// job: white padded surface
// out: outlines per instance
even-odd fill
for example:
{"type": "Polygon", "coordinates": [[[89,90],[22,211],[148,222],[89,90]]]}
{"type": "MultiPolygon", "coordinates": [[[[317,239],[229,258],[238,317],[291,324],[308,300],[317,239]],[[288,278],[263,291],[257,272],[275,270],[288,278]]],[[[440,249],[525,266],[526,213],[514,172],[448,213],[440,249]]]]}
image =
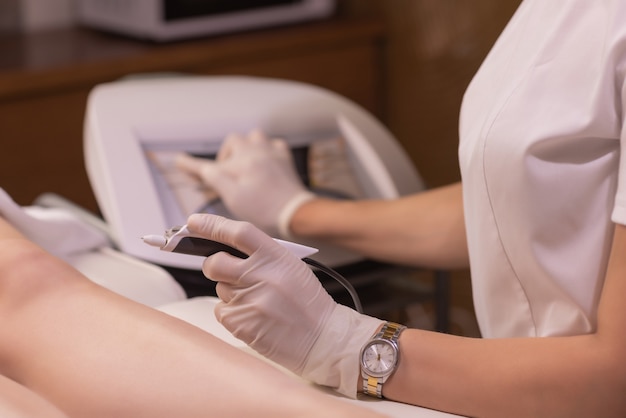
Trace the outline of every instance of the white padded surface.
{"type": "Polygon", "coordinates": [[[183,288],[166,271],[159,267],[142,261],[107,247],[68,256],[67,261],[92,281],[114,292],[140,303],[153,307],[187,299],[183,288]]]}

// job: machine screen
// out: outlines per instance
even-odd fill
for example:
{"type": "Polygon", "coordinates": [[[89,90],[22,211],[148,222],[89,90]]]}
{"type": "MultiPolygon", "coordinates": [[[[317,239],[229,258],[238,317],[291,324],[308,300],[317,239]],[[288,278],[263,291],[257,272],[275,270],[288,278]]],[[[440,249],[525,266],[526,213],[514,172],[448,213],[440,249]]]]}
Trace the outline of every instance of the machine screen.
{"type": "MultiPolygon", "coordinates": [[[[191,213],[211,213],[233,218],[216,193],[203,184],[201,180],[180,170],[175,167],[175,157],[181,153],[188,153],[195,156],[214,160],[219,148],[220,141],[208,139],[204,141],[199,140],[189,141],[180,140],[172,141],[144,142],[143,147],[156,191],[162,206],[166,222],[171,225],[184,224],[191,213]]],[[[339,198],[355,199],[364,198],[364,193],[357,180],[349,160],[345,141],[338,132],[304,135],[296,137],[282,137],[290,144],[297,172],[305,185],[316,193],[339,198]]]]}
{"type": "Polygon", "coordinates": [[[164,0],[164,16],[167,21],[211,15],[238,12],[236,11],[255,10],[275,6],[301,3],[301,0],[239,0],[237,1],[227,0],[164,0]]]}

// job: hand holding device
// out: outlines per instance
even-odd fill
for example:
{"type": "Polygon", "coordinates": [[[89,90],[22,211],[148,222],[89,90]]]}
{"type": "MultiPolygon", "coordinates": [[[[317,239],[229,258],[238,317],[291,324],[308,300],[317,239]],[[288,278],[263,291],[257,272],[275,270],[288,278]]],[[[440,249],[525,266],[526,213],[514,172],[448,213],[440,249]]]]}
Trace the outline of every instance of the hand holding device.
{"type": "Polygon", "coordinates": [[[215,308],[216,317],[234,336],[248,344],[259,353],[311,381],[334,388],[346,395],[354,397],[359,373],[359,353],[362,346],[375,332],[383,321],[359,313],[345,306],[337,304],[325,290],[311,270],[289,249],[278,241],[272,239],[250,223],[234,221],[214,215],[191,215],[186,230],[192,235],[227,245],[246,255],[246,258],[234,257],[224,252],[215,253],[204,261],[203,272],[209,278],[218,282],[216,289],[221,301],[215,308]]]}
{"type": "MultiPolygon", "coordinates": [[[[225,252],[237,257],[245,259],[249,255],[226,244],[208,239],[200,235],[191,233],[186,225],[169,228],[164,235],[146,235],[141,238],[146,244],[157,247],[164,251],[198,256],[207,257],[219,252],[225,252]]],[[[304,245],[282,240],[276,238],[273,240],[286,248],[292,253],[302,259],[306,263],[315,268],[322,271],[339,282],[348,292],[352,298],[357,311],[362,313],[362,306],[359,297],[351,283],[337,272],[321,263],[308,257],[318,252],[318,249],[304,245]]]]}
{"type": "Polygon", "coordinates": [[[217,192],[229,210],[236,218],[254,223],[269,235],[284,238],[289,237],[289,222],[294,212],[301,204],[315,196],[305,188],[297,174],[291,153],[285,141],[268,139],[261,131],[255,131],[246,137],[234,134],[226,138],[215,161],[183,155],[178,158],[176,166],[201,178],[206,184],[217,192]]]}

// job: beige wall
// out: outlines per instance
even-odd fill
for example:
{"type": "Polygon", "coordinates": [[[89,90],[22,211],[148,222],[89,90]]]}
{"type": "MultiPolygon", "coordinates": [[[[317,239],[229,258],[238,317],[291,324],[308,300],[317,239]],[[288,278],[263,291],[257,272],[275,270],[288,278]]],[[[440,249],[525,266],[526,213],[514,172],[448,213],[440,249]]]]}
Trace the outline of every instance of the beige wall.
{"type": "MultiPolygon", "coordinates": [[[[385,51],[386,90],[385,123],[400,141],[415,163],[426,182],[431,187],[451,183],[460,179],[457,161],[458,128],[458,116],[463,92],[504,26],[519,4],[521,0],[339,0],[340,12],[349,15],[373,15],[382,17],[386,23],[388,35],[385,51]]],[[[452,332],[473,335],[472,324],[466,322],[471,315],[470,323],[474,320],[469,271],[454,272],[454,279],[451,287],[453,308],[452,319],[456,323],[452,332]]]]}

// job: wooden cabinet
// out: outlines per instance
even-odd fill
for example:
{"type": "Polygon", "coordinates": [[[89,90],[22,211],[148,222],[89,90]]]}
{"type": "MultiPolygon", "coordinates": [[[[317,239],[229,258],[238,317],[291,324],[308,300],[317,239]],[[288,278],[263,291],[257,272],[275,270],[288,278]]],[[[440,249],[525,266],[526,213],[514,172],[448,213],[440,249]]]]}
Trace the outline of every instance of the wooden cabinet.
{"type": "Polygon", "coordinates": [[[160,44],[133,40],[83,29],[76,29],[0,38],[0,184],[19,204],[28,205],[41,193],[55,192],[90,210],[96,211],[97,207],[84,168],[82,145],[83,116],[89,91],[96,85],[133,74],[168,72],[250,75],[283,78],[307,82],[331,89],[357,102],[382,118],[382,49],[384,38],[383,26],[376,20],[335,20],[180,42],[160,44]]]}

